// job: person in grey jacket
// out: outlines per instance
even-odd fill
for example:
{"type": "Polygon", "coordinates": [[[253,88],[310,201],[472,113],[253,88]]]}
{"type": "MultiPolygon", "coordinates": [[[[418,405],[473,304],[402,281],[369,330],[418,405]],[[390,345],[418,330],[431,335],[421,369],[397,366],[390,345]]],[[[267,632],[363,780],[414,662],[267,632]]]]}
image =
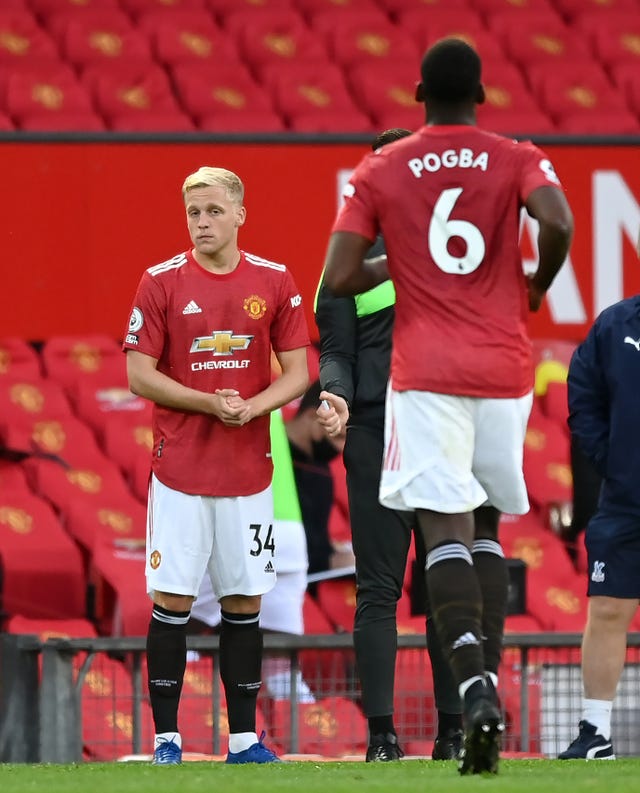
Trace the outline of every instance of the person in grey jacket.
{"type": "Polygon", "coordinates": [[[568,378],[569,424],[573,437],[602,478],[598,509],[587,526],[585,540],[588,558],[588,615],[582,643],[583,710],[578,736],[558,759],[616,759],[611,737],[611,713],[617,687],[625,662],[627,632],[640,602],[640,356],[640,295],[635,295],[610,306],[599,315],[584,342],[576,349],[570,364],[568,378]]]}

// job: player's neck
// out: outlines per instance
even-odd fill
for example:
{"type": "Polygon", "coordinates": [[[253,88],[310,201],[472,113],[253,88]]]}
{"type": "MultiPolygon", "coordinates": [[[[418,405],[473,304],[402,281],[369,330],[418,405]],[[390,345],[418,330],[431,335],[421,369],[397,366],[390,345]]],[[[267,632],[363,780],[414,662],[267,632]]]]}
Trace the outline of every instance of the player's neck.
{"type": "Polygon", "coordinates": [[[453,105],[451,106],[432,106],[428,108],[427,117],[427,125],[429,126],[476,125],[476,116],[475,105],[471,106],[465,105],[453,105]]]}
{"type": "Polygon", "coordinates": [[[233,272],[237,267],[241,259],[240,251],[236,248],[230,250],[218,251],[216,254],[208,255],[193,248],[192,252],[194,259],[203,269],[216,274],[227,274],[233,272]]]}

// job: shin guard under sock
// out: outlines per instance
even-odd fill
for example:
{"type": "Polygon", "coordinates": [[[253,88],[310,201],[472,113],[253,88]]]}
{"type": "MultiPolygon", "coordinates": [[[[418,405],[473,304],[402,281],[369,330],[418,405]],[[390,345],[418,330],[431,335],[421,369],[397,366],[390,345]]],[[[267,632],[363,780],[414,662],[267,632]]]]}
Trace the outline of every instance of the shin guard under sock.
{"type": "Polygon", "coordinates": [[[485,671],[497,674],[501,658],[504,628],[507,609],[509,578],[506,562],[502,548],[497,541],[488,539],[478,539],[473,543],[472,550],[473,563],[481,590],[483,603],[482,626],[484,642],[485,671]]]}
{"type": "Polygon", "coordinates": [[[481,640],[482,632],[481,624],[482,606],[481,593],[469,549],[462,542],[445,542],[430,550],[427,556],[426,579],[431,612],[444,653],[448,656],[456,683],[460,683],[472,677],[484,675],[484,660],[481,640]]]}
{"type": "Polygon", "coordinates": [[[256,703],[261,683],[261,674],[263,639],[259,624],[259,613],[249,614],[241,614],[222,611],[220,633],[220,674],[225,690],[230,734],[256,732],[256,703]]]}
{"type": "Polygon", "coordinates": [[[177,722],[179,701],[183,682],[186,663],[186,625],[189,619],[190,612],[174,612],[154,604],[147,636],[146,650],[147,656],[148,688],[155,726],[156,733],[178,732],[177,722]]]}

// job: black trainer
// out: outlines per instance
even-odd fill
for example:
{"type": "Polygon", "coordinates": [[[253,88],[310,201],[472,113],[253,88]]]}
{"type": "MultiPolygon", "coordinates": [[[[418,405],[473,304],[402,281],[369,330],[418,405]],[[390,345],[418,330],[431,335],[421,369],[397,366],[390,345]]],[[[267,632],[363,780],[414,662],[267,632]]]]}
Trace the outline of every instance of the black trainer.
{"type": "Polygon", "coordinates": [[[391,733],[372,735],[370,741],[366,754],[366,762],[388,762],[398,760],[405,755],[398,743],[397,735],[391,733]]]}
{"type": "Polygon", "coordinates": [[[450,728],[441,735],[437,736],[434,742],[434,746],[432,752],[432,760],[460,760],[464,742],[464,733],[462,729],[450,728]]]}
{"type": "Polygon", "coordinates": [[[586,720],[579,721],[579,735],[569,746],[566,750],[558,755],[558,759],[565,760],[577,759],[590,760],[616,760],[611,740],[608,740],[596,732],[596,727],[586,720]]]}
{"type": "Polygon", "coordinates": [[[490,678],[474,683],[465,694],[463,719],[465,727],[465,737],[459,767],[460,774],[497,773],[502,734],[504,730],[504,724],[498,704],[497,694],[490,678]]]}

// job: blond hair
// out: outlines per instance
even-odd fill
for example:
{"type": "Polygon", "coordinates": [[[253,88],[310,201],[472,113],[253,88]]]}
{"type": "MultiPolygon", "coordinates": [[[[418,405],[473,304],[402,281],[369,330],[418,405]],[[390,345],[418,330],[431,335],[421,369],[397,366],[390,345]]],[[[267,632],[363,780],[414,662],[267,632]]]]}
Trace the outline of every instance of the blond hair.
{"type": "Polygon", "coordinates": [[[182,187],[182,195],[185,200],[188,192],[189,191],[198,188],[212,186],[218,186],[224,189],[228,199],[241,205],[244,198],[244,185],[238,176],[234,173],[224,168],[203,166],[193,173],[187,176],[182,187]]]}

